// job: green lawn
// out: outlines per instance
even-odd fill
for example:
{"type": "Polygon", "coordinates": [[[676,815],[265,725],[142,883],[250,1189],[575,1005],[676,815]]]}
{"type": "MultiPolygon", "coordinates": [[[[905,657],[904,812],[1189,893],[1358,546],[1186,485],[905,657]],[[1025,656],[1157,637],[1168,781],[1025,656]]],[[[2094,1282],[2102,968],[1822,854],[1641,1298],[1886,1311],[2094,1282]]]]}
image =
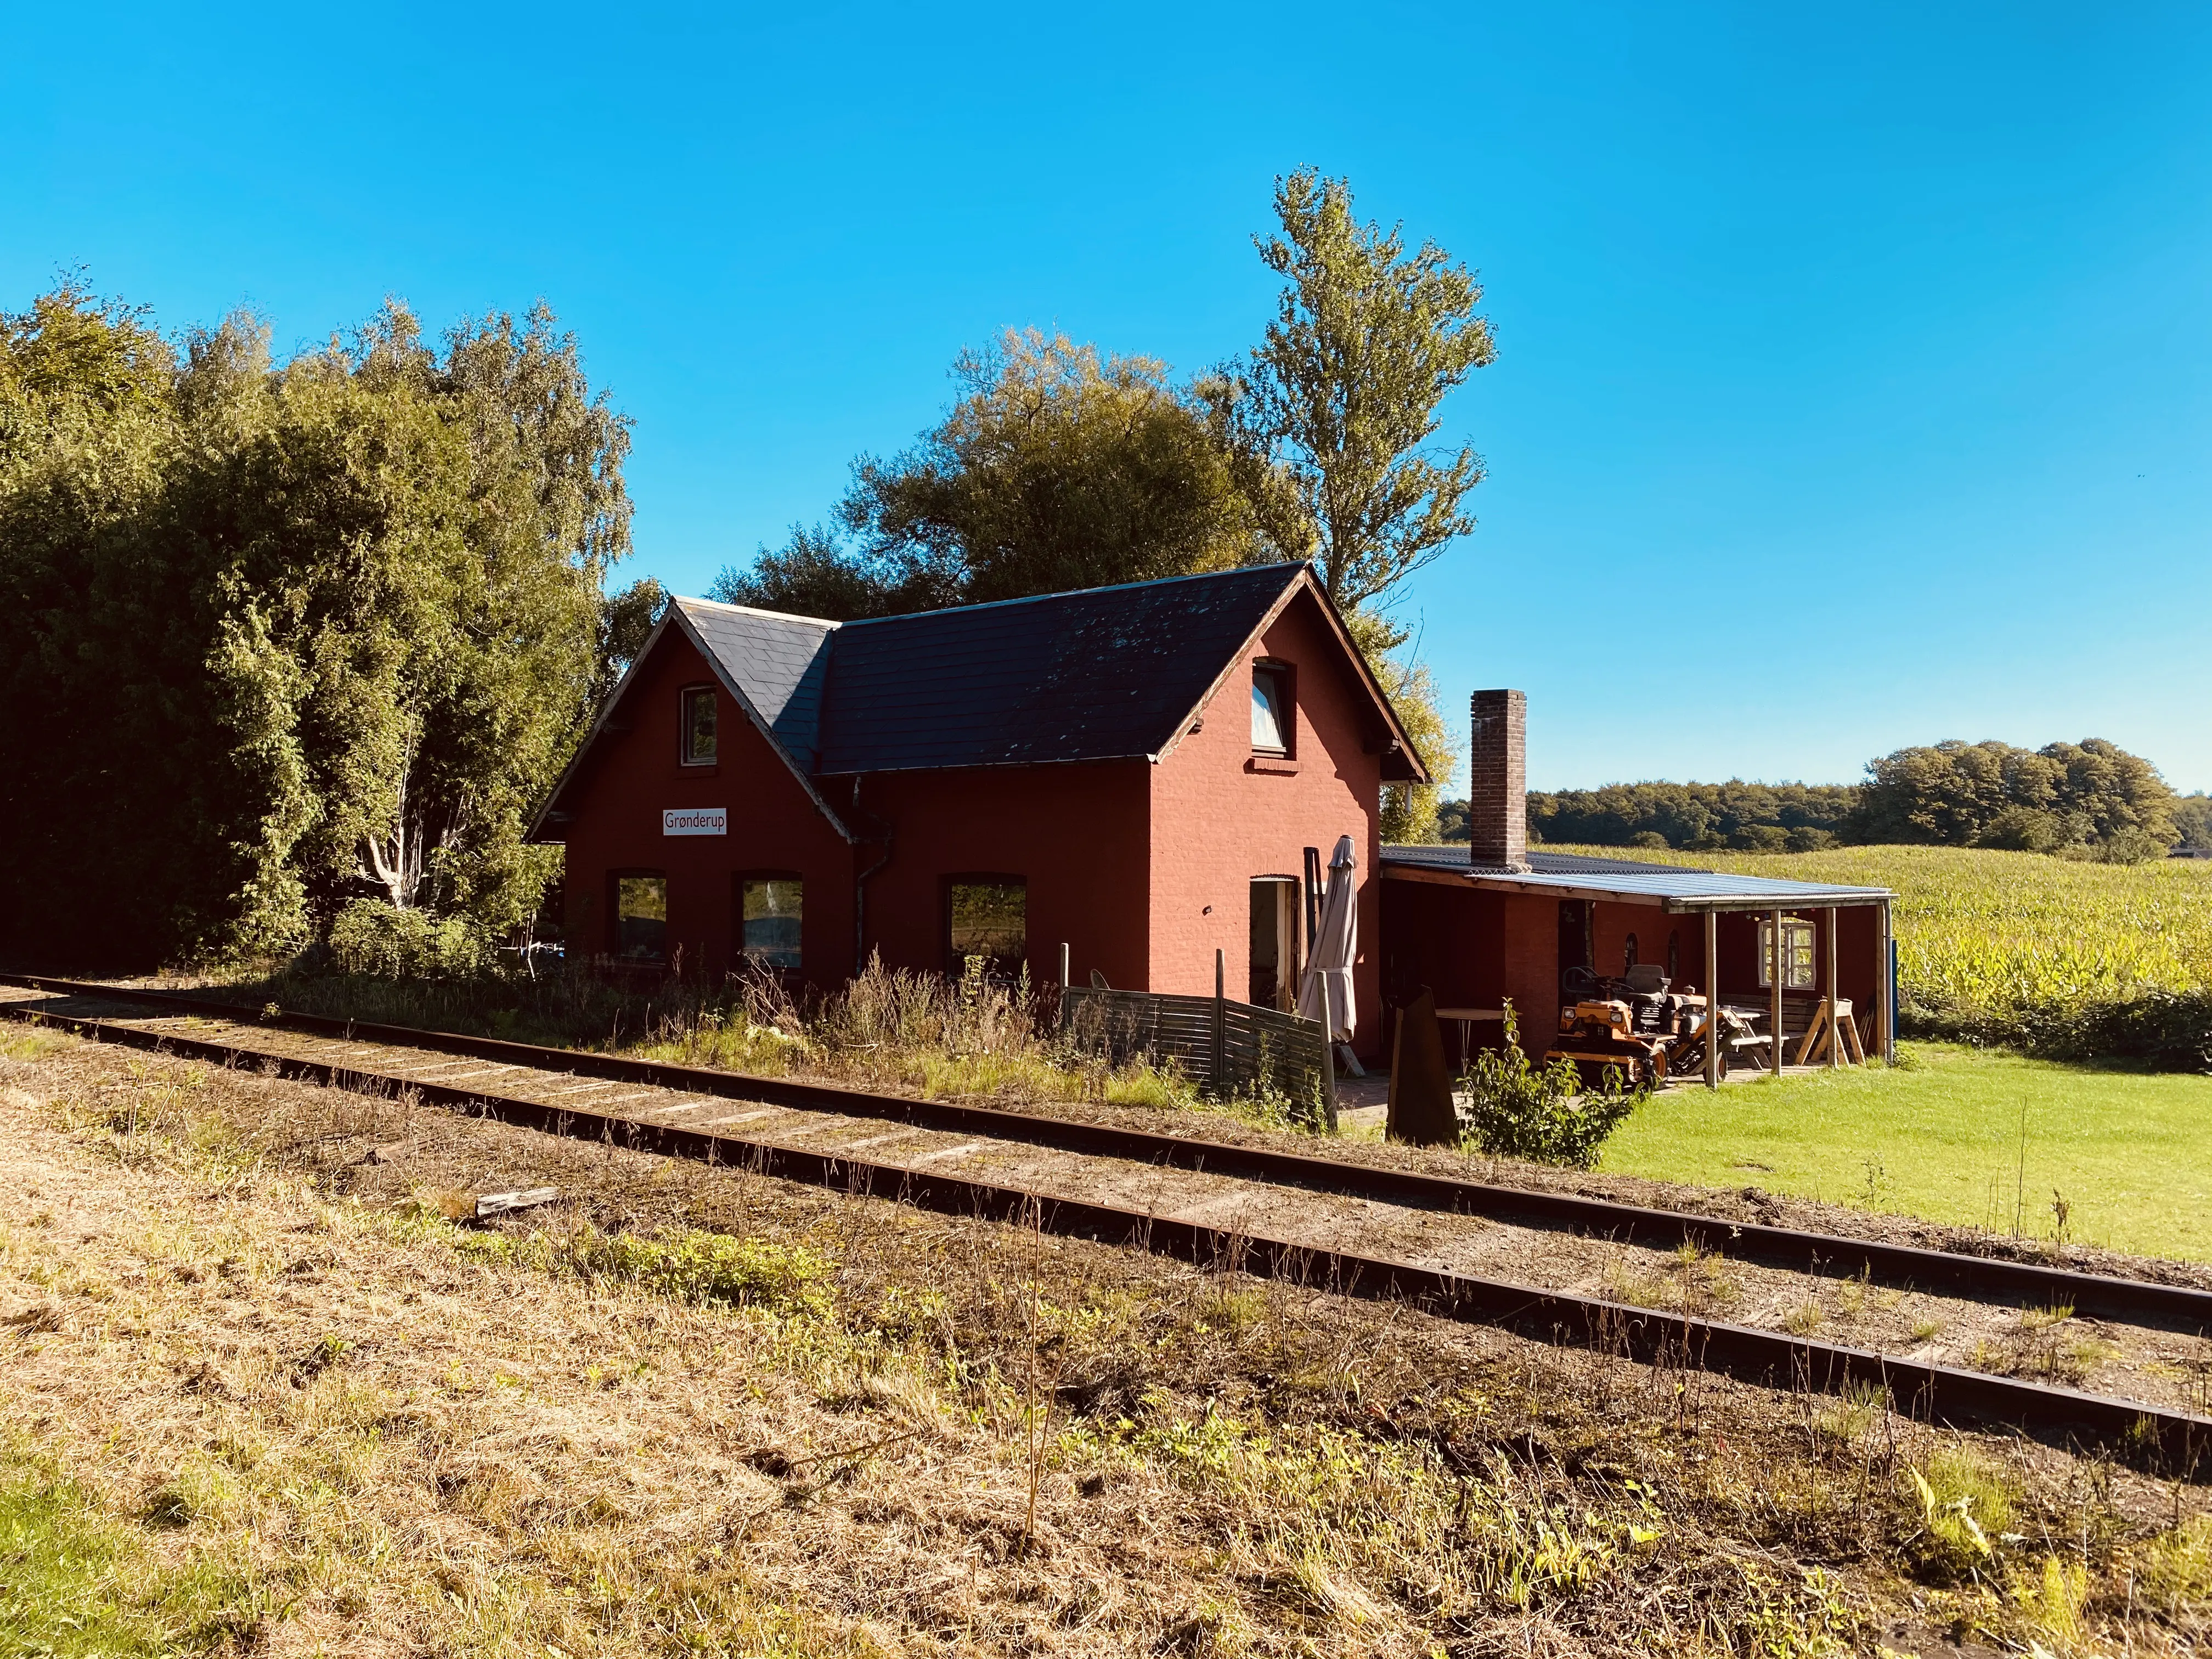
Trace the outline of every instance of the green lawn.
{"type": "Polygon", "coordinates": [[[2064,1194],[2072,1241],[2194,1260],[2212,1260],[2212,1078],[2136,1073],[2063,1065],[1941,1043],[1900,1043],[1900,1066],[1730,1085],[1715,1095],[1700,1087],[1682,1087],[1651,1099],[1607,1143],[1601,1169],[1716,1187],[1761,1188],[2007,1232],[2020,1231],[2046,1239],[2054,1232],[2053,1192],[2064,1194]]]}

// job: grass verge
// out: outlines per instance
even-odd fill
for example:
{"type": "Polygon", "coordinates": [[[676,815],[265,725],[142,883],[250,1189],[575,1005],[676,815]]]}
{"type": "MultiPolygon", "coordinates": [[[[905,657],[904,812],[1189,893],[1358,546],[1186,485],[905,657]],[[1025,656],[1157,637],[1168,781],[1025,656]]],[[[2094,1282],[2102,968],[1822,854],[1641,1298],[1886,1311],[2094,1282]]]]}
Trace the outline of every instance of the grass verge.
{"type": "Polygon", "coordinates": [[[1957,1045],[1902,1042],[1899,1066],[1730,1084],[1715,1095],[1698,1086],[1667,1091],[1649,1099],[1605,1145],[1601,1167],[1608,1171],[1721,1188],[1750,1187],[1992,1231],[2199,1261],[2212,1258],[2212,1079],[2062,1064],[1957,1045]]]}

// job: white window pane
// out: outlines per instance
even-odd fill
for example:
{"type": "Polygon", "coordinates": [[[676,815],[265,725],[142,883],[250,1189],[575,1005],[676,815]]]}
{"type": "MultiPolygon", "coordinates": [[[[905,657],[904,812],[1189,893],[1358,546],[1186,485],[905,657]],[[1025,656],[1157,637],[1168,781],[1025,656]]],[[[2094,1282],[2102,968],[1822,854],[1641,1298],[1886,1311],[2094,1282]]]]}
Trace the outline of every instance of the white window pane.
{"type": "Polygon", "coordinates": [[[1256,749],[1285,750],[1283,718],[1279,705],[1279,681],[1277,676],[1263,672],[1255,672],[1252,691],[1252,746],[1256,749]]]}

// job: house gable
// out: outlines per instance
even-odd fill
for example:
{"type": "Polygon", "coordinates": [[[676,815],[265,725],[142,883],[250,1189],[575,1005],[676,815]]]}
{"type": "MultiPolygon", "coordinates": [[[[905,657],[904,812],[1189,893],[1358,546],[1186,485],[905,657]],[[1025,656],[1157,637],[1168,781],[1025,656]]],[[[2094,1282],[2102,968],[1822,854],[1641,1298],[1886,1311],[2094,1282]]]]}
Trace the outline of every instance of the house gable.
{"type": "Polygon", "coordinates": [[[1243,687],[1261,641],[1294,607],[1311,612],[1328,645],[1313,639],[1300,652],[1307,674],[1323,668],[1338,676],[1353,703],[1364,711],[1359,718],[1362,747],[1382,756],[1382,781],[1428,783],[1433,781],[1386,694],[1309,567],[1301,567],[1301,580],[1286,588],[1250,632],[1243,649],[1226,660],[1198,702],[1161,747],[1157,758],[1163,758],[1182,743],[1230,686],[1243,687]]]}
{"type": "MultiPolygon", "coordinates": [[[[606,750],[653,720],[637,705],[660,673],[663,657],[681,650],[695,660],[704,678],[709,676],[768,751],[833,830],[848,845],[860,839],[828,802],[811,774],[775,730],[775,720],[787,720],[795,735],[810,732],[811,704],[818,699],[821,672],[810,663],[790,664],[787,657],[771,659],[772,668],[788,668],[787,674],[755,677],[751,693],[734,665],[723,619],[709,616],[703,629],[694,608],[707,609],[706,601],[674,600],[617,684],[532,827],[529,840],[562,842],[606,750]],[[781,696],[772,719],[756,699],[764,682],[769,696],[781,696]]],[[[809,619],[776,618],[827,631],[838,625],[809,619]]],[[[738,608],[715,606],[712,610],[734,611],[738,608]]]]}
{"type": "Polygon", "coordinates": [[[619,884],[633,877],[662,882],[668,961],[705,965],[710,972],[733,963],[743,945],[738,905],[748,879],[796,880],[804,885],[801,961],[806,975],[824,984],[848,971],[853,960],[854,837],[808,781],[796,775],[781,748],[744,712],[709,658],[673,626],[641,654],[585,763],[571,775],[561,798],[571,817],[547,831],[566,842],[564,907],[568,947],[586,957],[620,954],[615,909],[619,884]],[[710,763],[686,764],[680,752],[684,694],[695,687],[712,690],[717,703],[715,756],[710,763]]]}

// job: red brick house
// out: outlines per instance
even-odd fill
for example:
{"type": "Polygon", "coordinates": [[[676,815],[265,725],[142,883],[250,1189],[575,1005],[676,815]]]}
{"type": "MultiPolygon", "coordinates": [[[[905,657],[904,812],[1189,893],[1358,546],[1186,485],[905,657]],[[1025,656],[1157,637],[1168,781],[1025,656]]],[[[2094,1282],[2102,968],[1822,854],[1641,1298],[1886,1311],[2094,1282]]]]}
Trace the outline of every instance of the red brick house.
{"type": "Polygon", "coordinates": [[[532,833],[566,845],[565,915],[569,951],[718,973],[744,957],[811,983],[835,984],[875,953],[889,966],[941,970],[977,953],[1042,982],[1056,977],[1063,943],[1078,980],[1098,972],[1117,988],[1211,994],[1219,950],[1232,996],[1289,1006],[1303,945],[1304,853],[1351,834],[1359,857],[1358,1048],[1376,1050],[1379,810],[1383,782],[1429,780],[1419,758],[1310,568],[1289,563],[843,624],[678,598],[614,692],[532,833]]]}

